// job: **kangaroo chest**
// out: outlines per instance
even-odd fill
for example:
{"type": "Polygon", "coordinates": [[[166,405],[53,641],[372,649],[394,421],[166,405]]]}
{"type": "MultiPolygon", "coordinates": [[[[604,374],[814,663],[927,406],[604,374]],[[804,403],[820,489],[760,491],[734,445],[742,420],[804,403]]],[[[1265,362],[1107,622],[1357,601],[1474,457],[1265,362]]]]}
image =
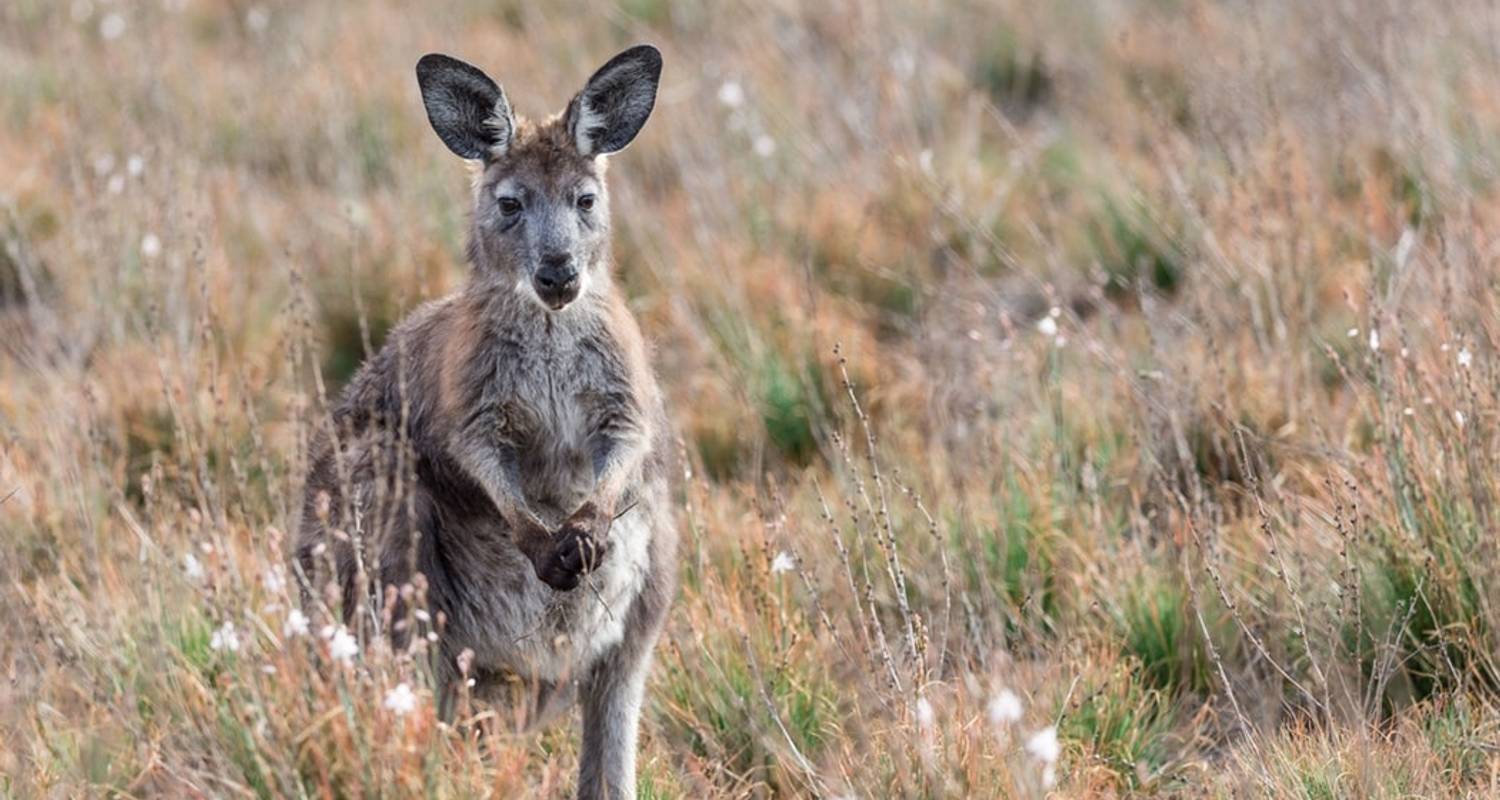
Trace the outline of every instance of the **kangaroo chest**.
{"type": "Polygon", "coordinates": [[[609,366],[609,354],[597,340],[553,329],[501,353],[496,369],[495,391],[500,409],[498,438],[516,451],[525,499],[540,516],[561,518],[586,500],[595,479],[595,437],[600,421],[609,414],[609,404],[623,393],[610,387],[619,381],[609,366]]]}

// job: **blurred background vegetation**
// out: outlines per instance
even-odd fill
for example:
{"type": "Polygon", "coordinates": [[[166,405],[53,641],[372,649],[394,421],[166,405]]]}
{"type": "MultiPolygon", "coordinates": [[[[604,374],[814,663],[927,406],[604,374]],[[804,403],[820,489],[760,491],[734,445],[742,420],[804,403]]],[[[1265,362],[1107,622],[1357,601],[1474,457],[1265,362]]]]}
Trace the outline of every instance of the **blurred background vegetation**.
{"type": "Polygon", "coordinates": [[[520,2],[297,2],[293,0],[5,0],[0,3],[0,702],[0,794],[26,796],[559,796],[572,785],[576,722],[527,739],[438,724],[425,659],[372,641],[344,665],[316,619],[299,631],[282,563],[311,420],[403,313],[462,284],[469,190],[465,171],[428,130],[411,70],[423,52],[446,51],[486,68],[526,116],[557,112],[595,66],[624,45],[655,42],[667,60],[656,116],[611,169],[618,278],[650,338],[681,441],[683,586],[659,651],[643,727],[642,797],[1008,797],[1148,794],[1332,798],[1491,795],[1500,779],[1500,569],[1494,503],[1500,488],[1500,371],[1496,370],[1500,128],[1500,10],[1487,3],[932,0],[520,2]],[[420,700],[415,711],[384,702],[404,682],[420,700]]]}

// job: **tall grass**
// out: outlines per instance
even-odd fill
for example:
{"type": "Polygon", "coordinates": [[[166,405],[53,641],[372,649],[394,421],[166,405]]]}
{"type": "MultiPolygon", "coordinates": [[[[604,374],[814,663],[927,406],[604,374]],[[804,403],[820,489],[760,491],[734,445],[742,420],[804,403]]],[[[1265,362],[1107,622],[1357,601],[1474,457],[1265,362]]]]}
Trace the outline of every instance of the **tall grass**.
{"type": "Polygon", "coordinates": [[[453,725],[436,717],[426,624],[401,650],[297,603],[285,562],[309,437],[343,380],[404,312],[461,284],[467,191],[465,174],[427,129],[410,70],[421,53],[442,49],[486,66],[524,114],[556,111],[601,58],[639,39],[661,45],[668,61],[657,115],[612,169],[619,278],[651,339],[681,442],[682,587],[658,653],[644,718],[639,791],[643,797],[1486,796],[1500,791],[1500,554],[1494,534],[1500,482],[1500,380],[1494,254],[1500,203],[1495,11],[1482,3],[959,2],[521,4],[455,0],[433,4],[14,0],[0,8],[0,620],[0,794],[23,796],[561,796],[571,789],[577,722],[524,738],[505,733],[506,706],[466,705],[453,725]]]}

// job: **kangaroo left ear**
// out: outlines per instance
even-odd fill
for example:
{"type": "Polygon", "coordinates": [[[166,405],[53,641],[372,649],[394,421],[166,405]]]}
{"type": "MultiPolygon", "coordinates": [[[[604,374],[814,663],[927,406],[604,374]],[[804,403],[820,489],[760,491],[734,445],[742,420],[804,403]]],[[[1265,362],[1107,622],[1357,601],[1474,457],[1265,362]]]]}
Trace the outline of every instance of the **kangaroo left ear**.
{"type": "Polygon", "coordinates": [[[662,58],[659,50],[652,45],[638,45],[618,54],[597,71],[570,104],[566,116],[567,129],[579,153],[588,156],[604,155],[620,151],[636,137],[653,110],[662,67],[662,58]]]}

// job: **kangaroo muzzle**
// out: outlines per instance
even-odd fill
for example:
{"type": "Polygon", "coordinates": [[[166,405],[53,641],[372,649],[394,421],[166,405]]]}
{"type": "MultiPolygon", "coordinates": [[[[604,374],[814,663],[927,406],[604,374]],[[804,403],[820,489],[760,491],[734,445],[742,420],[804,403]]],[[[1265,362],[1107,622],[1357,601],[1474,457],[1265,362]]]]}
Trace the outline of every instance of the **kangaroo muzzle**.
{"type": "Polygon", "coordinates": [[[544,304],[553,311],[560,310],[578,297],[581,283],[579,273],[568,256],[544,258],[542,267],[533,276],[533,287],[537,295],[544,304]]]}

